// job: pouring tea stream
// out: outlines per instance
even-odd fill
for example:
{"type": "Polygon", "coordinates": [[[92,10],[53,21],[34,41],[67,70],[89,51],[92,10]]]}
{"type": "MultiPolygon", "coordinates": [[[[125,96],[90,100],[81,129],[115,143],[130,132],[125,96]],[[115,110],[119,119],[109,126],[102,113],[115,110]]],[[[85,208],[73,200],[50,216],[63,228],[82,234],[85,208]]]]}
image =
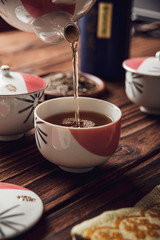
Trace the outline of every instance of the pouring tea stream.
{"type": "Polygon", "coordinates": [[[78,71],[78,46],[79,34],[79,30],[77,26],[72,24],[68,24],[65,28],[64,33],[64,35],[67,41],[70,42],[71,45],[73,58],[72,57],[73,71],[73,84],[74,94],[75,112],[75,121],[78,128],[80,125],[79,107],[78,90],[78,80],[79,76],[78,71]]]}

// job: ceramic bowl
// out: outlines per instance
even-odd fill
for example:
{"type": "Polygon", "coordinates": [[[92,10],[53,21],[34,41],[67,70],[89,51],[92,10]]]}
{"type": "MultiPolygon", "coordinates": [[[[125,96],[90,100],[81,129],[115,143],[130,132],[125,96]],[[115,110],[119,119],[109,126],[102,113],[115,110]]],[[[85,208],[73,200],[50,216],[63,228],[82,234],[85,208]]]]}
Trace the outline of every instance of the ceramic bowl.
{"type": "Polygon", "coordinates": [[[96,127],[86,128],[82,128],[66,127],[49,123],[44,120],[48,116],[60,113],[75,111],[74,97],[62,97],[45,101],[36,107],[34,114],[35,123],[35,137],[37,146],[41,154],[48,160],[53,163],[57,165],[62,169],[69,172],[73,172],[77,173],[86,172],[90,170],[94,167],[103,163],[114,153],[118,145],[120,137],[121,119],[121,112],[119,108],[112,103],[94,98],[84,97],[79,97],[79,105],[80,111],[91,111],[103,114],[111,118],[112,122],[108,124],[96,127]]]}
{"type": "Polygon", "coordinates": [[[33,114],[35,107],[44,100],[44,91],[47,86],[47,82],[43,79],[39,77],[27,74],[15,72],[11,72],[8,66],[2,66],[0,74],[0,141],[6,141],[15,140],[21,138],[26,132],[30,130],[34,127],[33,114]]]}
{"type": "MultiPolygon", "coordinates": [[[[57,97],[72,96],[74,95],[73,82],[73,73],[67,72],[59,72],[55,73],[49,73],[42,76],[41,77],[45,79],[48,83],[48,86],[45,91],[45,99],[49,99],[57,97]]],[[[79,96],[92,97],[97,97],[101,94],[102,94],[105,89],[106,86],[105,82],[101,79],[93,75],[85,73],[80,72],[79,74],[78,91],[79,96]]]]}
{"type": "Polygon", "coordinates": [[[149,114],[153,114],[160,115],[160,52],[158,52],[155,57],[144,57],[134,58],[128,59],[123,62],[123,66],[126,70],[125,88],[126,94],[131,101],[136,104],[140,106],[141,111],[149,114]]]}

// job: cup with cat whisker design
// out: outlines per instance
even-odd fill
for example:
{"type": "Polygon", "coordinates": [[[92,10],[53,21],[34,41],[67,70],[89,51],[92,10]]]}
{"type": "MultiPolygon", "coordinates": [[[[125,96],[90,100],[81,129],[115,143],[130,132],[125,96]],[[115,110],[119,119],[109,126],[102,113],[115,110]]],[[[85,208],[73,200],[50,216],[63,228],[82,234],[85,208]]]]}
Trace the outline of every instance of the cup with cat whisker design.
{"type": "Polygon", "coordinates": [[[123,62],[123,66],[126,70],[125,90],[126,92],[127,97],[134,103],[138,105],[140,105],[140,110],[144,113],[156,115],[160,115],[160,51],[156,53],[155,57],[140,57],[128,59],[123,62]]]}
{"type": "Polygon", "coordinates": [[[34,127],[33,120],[34,116],[33,113],[36,106],[40,103],[44,101],[44,92],[48,85],[46,81],[38,76],[31,75],[26,73],[11,71],[9,65],[4,65],[0,67],[0,141],[11,141],[16,140],[24,136],[26,132],[30,130],[34,127]]]}
{"type": "Polygon", "coordinates": [[[62,169],[69,172],[80,173],[89,171],[95,167],[102,164],[116,151],[120,138],[121,121],[122,115],[121,110],[115,105],[107,101],[94,98],[84,97],[78,97],[80,113],[79,117],[81,126],[74,126],[73,113],[75,113],[75,101],[74,97],[62,97],[45,101],[36,108],[34,114],[35,136],[36,142],[38,149],[44,158],[57,165],[62,169]],[[65,118],[58,122],[61,116],[66,116],[69,120],[66,125],[65,118]],[[58,116],[58,120],[54,119],[58,116]]]}

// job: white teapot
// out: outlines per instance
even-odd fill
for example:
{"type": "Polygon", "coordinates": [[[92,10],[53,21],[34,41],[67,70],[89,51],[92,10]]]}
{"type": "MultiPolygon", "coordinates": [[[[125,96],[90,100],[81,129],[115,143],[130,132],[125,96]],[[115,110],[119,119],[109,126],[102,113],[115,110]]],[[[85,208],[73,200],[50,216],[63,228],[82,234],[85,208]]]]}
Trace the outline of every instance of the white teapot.
{"type": "Polygon", "coordinates": [[[89,10],[96,0],[0,0],[0,14],[3,19],[11,25],[19,29],[24,31],[35,32],[38,37],[42,40],[49,43],[56,43],[64,39],[64,30],[65,26],[69,23],[73,23],[81,17],[89,10]]]}

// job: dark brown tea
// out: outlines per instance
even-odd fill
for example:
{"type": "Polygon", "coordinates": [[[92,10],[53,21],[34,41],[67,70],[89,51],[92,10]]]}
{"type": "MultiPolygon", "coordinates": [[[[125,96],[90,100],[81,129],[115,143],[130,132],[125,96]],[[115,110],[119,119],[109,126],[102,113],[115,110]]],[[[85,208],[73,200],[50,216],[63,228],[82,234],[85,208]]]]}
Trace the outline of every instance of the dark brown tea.
{"type": "Polygon", "coordinates": [[[68,112],[52,115],[44,119],[46,121],[53,124],[69,127],[73,127],[88,128],[93,127],[100,126],[111,123],[112,121],[112,119],[102,114],[96,113],[97,112],[85,111],[80,111],[80,116],[78,126],[75,118],[75,112],[68,112]]]}

